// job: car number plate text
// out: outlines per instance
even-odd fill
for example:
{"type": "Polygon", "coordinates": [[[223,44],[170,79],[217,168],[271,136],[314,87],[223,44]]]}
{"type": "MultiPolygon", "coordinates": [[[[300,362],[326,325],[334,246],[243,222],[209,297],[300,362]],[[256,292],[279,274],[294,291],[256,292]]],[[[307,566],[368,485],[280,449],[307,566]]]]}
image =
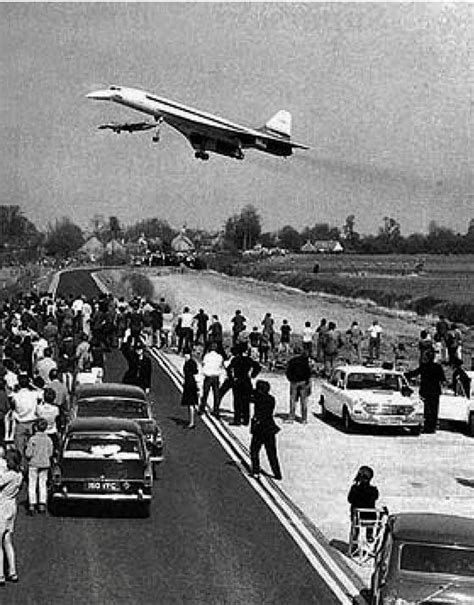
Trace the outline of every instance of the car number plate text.
{"type": "Polygon", "coordinates": [[[91,482],[86,482],[85,486],[88,491],[103,491],[110,492],[119,491],[121,486],[116,482],[111,482],[89,481],[91,482]]]}

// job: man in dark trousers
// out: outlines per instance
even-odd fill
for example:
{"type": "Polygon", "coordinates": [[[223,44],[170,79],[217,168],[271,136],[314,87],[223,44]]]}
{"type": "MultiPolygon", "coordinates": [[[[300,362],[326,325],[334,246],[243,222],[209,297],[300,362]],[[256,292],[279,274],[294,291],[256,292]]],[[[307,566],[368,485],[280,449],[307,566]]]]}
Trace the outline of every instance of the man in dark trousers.
{"type": "Polygon", "coordinates": [[[205,346],[207,337],[207,333],[209,317],[201,307],[198,313],[193,317],[196,322],[197,328],[195,338],[195,344],[199,343],[202,336],[203,345],[205,346]]]}
{"type": "Polygon", "coordinates": [[[130,336],[127,342],[122,345],[121,350],[128,363],[128,369],[125,373],[122,382],[140,387],[148,394],[151,386],[151,379],[152,367],[150,357],[145,353],[143,345],[140,341],[133,348],[132,345],[133,336],[130,336]]]}
{"type": "Polygon", "coordinates": [[[265,447],[268,459],[273,475],[276,480],[281,480],[282,477],[277,454],[276,441],[276,435],[280,430],[274,421],[273,414],[275,406],[275,399],[270,393],[270,385],[267,381],[261,380],[257,380],[255,389],[252,394],[252,401],[254,404],[254,414],[251,424],[251,442],[250,446],[251,466],[251,475],[259,479],[260,473],[260,466],[259,455],[261,447],[265,447]]]}
{"type": "Polygon", "coordinates": [[[425,362],[416,369],[405,373],[405,376],[409,379],[420,375],[420,382],[419,393],[424,403],[424,433],[435,433],[437,427],[441,389],[441,385],[446,382],[445,374],[441,364],[435,362],[434,359],[435,354],[433,350],[429,350],[425,357],[425,362]]]}
{"type": "Polygon", "coordinates": [[[294,350],[295,355],[289,360],[286,370],[286,376],[290,383],[290,407],[287,422],[291,423],[295,420],[296,402],[299,397],[301,405],[301,423],[307,424],[307,399],[310,393],[310,385],[311,369],[308,356],[298,345],[294,350]]]}
{"type": "Polygon", "coordinates": [[[231,382],[233,394],[234,416],[233,425],[248,425],[250,417],[250,403],[252,392],[252,380],[258,375],[261,370],[260,364],[251,358],[248,354],[248,347],[246,343],[238,343],[234,348],[235,354],[232,358],[227,369],[231,382]]]}

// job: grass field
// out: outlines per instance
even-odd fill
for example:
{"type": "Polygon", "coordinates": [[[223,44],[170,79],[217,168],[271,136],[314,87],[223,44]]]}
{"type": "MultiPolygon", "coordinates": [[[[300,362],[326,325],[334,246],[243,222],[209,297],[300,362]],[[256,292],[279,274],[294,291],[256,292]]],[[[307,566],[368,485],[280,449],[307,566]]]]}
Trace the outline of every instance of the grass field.
{"type": "Polygon", "coordinates": [[[454,321],[474,326],[474,255],[454,256],[437,256],[377,255],[372,256],[362,255],[302,255],[298,254],[236,263],[232,267],[233,274],[250,276],[267,281],[278,282],[307,291],[316,291],[356,298],[369,299],[385,307],[413,310],[421,315],[442,313],[454,321]],[[315,264],[319,264],[319,271],[314,273],[315,264]]]}

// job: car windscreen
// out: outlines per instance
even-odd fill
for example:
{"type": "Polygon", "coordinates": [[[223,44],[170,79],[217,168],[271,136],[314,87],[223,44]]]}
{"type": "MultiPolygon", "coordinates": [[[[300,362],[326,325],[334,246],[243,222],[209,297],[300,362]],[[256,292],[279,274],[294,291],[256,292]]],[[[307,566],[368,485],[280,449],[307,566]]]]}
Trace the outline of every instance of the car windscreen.
{"type": "Polygon", "coordinates": [[[67,439],[63,452],[63,458],[68,459],[118,459],[123,460],[136,459],[140,459],[141,448],[139,439],[131,435],[124,436],[115,434],[96,435],[74,434],[67,439]]]}
{"type": "Polygon", "coordinates": [[[365,389],[369,390],[400,391],[403,384],[401,376],[397,374],[385,373],[375,373],[355,372],[348,375],[346,389],[355,390],[365,389]]]}
{"type": "Polygon", "coordinates": [[[443,574],[454,575],[464,577],[474,577],[474,548],[467,548],[422,544],[415,543],[413,544],[404,544],[401,549],[401,555],[400,568],[404,571],[432,574],[443,574]]]}
{"type": "Polygon", "coordinates": [[[138,400],[107,398],[80,399],[77,403],[77,416],[82,418],[85,417],[109,417],[109,416],[126,419],[144,419],[148,418],[147,403],[138,400]]]}

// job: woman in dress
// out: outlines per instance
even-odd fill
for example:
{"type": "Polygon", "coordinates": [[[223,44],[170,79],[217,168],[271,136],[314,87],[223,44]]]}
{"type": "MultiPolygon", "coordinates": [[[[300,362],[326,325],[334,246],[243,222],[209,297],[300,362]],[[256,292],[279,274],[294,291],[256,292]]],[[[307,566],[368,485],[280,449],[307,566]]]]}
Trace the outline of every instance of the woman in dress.
{"type": "Polygon", "coordinates": [[[18,577],[16,569],[16,561],[12,538],[17,511],[17,506],[16,499],[20,489],[23,477],[21,470],[21,454],[16,450],[7,450],[6,457],[7,470],[0,475],[0,537],[1,541],[0,556],[0,587],[5,586],[4,565],[4,555],[6,558],[8,573],[6,579],[12,582],[18,582],[18,577]]]}
{"type": "Polygon", "coordinates": [[[181,401],[181,405],[188,407],[189,413],[189,421],[187,428],[191,429],[195,428],[194,416],[195,412],[195,408],[198,404],[198,388],[196,380],[196,376],[198,373],[198,366],[196,361],[190,352],[185,352],[185,361],[183,369],[184,377],[184,386],[181,401]]]}

